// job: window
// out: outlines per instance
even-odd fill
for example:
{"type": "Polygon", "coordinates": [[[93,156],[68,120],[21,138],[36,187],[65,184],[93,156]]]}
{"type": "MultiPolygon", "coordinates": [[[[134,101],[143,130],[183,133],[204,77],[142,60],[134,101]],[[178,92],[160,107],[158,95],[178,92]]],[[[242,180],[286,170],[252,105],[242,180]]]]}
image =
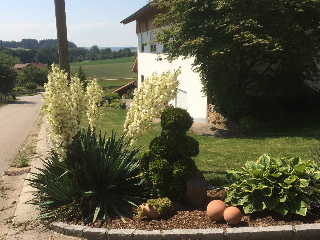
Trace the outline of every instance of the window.
{"type": "Polygon", "coordinates": [[[140,35],[141,37],[140,41],[141,39],[140,43],[141,41],[141,52],[144,52],[144,46],[145,48],[143,38],[143,34],[140,35]]]}
{"type": "Polygon", "coordinates": [[[155,32],[151,32],[150,37],[150,42],[151,46],[149,47],[151,47],[150,51],[152,52],[156,52],[157,51],[156,47],[155,38],[156,34],[155,36],[155,32]]]}

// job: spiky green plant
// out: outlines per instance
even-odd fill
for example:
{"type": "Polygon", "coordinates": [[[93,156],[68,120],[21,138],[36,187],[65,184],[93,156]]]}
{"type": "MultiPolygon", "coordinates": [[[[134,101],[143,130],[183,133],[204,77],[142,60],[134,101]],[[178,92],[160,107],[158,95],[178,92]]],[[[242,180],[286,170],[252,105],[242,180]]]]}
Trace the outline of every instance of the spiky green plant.
{"type": "Polygon", "coordinates": [[[138,167],[137,148],[127,149],[128,145],[121,136],[117,141],[113,132],[108,139],[100,133],[98,137],[89,130],[79,132],[74,138],[72,143],[67,146],[66,156],[64,161],[60,162],[54,153],[47,163],[46,161],[43,169],[39,169],[41,173],[34,173],[34,179],[31,179],[31,185],[37,189],[33,203],[38,204],[41,210],[40,219],[50,222],[63,219],[74,218],[81,218],[86,222],[91,221],[95,222],[99,215],[104,217],[107,226],[108,220],[108,215],[112,212],[117,214],[121,220],[125,222],[122,213],[125,212],[130,213],[133,208],[144,201],[147,194],[142,184],[140,173],[138,167]]]}

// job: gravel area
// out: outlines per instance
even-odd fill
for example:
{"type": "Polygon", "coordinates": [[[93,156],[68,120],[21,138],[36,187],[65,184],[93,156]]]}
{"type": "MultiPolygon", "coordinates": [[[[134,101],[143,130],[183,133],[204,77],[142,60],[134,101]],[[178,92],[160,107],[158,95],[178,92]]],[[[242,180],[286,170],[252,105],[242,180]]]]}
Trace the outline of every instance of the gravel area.
{"type": "MultiPolygon", "coordinates": [[[[129,229],[152,230],[188,229],[222,228],[226,229],[229,225],[224,222],[218,222],[220,223],[213,222],[206,216],[206,209],[195,210],[187,209],[181,209],[176,211],[172,217],[168,219],[158,219],[152,220],[145,217],[140,218],[135,215],[131,216],[125,216],[126,223],[122,222],[117,216],[110,216],[108,223],[108,229],[129,229]]],[[[305,217],[299,216],[294,216],[290,219],[285,219],[279,214],[274,213],[270,211],[263,211],[248,215],[244,215],[240,224],[235,227],[273,226],[280,225],[298,225],[308,223],[320,223],[320,216],[309,215],[305,217]]],[[[218,192],[214,190],[208,190],[208,202],[215,199],[220,199],[224,191],[218,192]]],[[[106,227],[103,220],[101,219],[93,223],[88,224],[88,226],[98,228],[106,227]]],[[[72,224],[76,224],[73,221],[72,224]]]]}

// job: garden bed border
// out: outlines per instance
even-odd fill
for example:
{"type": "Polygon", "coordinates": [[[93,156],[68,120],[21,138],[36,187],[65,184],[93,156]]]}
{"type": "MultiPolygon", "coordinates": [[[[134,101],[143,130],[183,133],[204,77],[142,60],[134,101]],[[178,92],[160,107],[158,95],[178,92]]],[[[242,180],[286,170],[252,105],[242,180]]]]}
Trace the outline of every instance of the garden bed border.
{"type": "Polygon", "coordinates": [[[166,240],[187,239],[194,240],[198,239],[207,240],[211,239],[218,240],[252,240],[257,239],[272,240],[276,239],[287,240],[297,240],[301,239],[312,240],[318,240],[320,235],[320,223],[312,224],[290,225],[259,227],[236,227],[223,229],[221,228],[197,229],[184,229],[162,230],[151,230],[153,231],[130,229],[117,229],[97,228],[93,228],[85,226],[76,225],[72,225],[60,222],[56,222],[51,227],[52,230],[64,235],[83,238],[91,240],[137,240],[166,240]]]}

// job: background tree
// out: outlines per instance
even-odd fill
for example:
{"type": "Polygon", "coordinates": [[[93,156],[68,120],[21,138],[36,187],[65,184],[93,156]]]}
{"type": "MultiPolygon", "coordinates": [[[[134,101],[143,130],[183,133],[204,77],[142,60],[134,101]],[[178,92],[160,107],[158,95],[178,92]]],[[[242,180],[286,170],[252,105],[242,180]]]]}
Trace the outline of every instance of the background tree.
{"type": "Polygon", "coordinates": [[[85,80],[87,80],[85,72],[85,69],[81,66],[80,65],[77,69],[75,74],[80,80],[83,84],[83,88],[86,89],[87,85],[87,81],[85,80]]]}
{"type": "Polygon", "coordinates": [[[87,53],[87,59],[92,60],[90,61],[95,61],[100,59],[100,50],[98,46],[96,45],[94,45],[94,47],[93,45],[87,53]]]}
{"type": "Polygon", "coordinates": [[[161,29],[156,41],[164,43],[171,60],[182,55],[186,57],[191,56],[195,57],[194,66],[200,71],[204,90],[217,106],[232,116],[238,119],[249,116],[261,120],[266,120],[277,116],[280,110],[287,110],[296,103],[305,102],[303,98],[308,95],[312,88],[305,82],[319,80],[319,70],[316,64],[320,62],[320,58],[318,53],[320,46],[320,1],[308,0],[304,1],[298,0],[227,0],[205,1],[186,0],[182,1],[168,0],[159,0],[155,5],[159,8],[168,8],[167,13],[157,15],[156,23],[163,27],[168,26],[170,27],[161,29]]]}
{"type": "Polygon", "coordinates": [[[58,49],[54,47],[50,47],[48,48],[43,48],[37,51],[37,52],[34,58],[35,61],[50,65],[54,62],[55,63],[59,63],[59,58],[58,49]]]}
{"type": "Polygon", "coordinates": [[[31,67],[27,67],[23,68],[22,72],[19,74],[18,81],[19,86],[25,86],[30,83],[34,83],[37,85],[42,86],[48,81],[47,77],[48,73],[48,68],[45,68],[41,69],[37,67],[33,66],[29,66],[31,67]]]}
{"type": "Polygon", "coordinates": [[[85,58],[85,57],[88,51],[88,50],[82,47],[77,47],[75,48],[70,48],[69,50],[70,62],[81,62],[86,59],[85,58]]]}
{"type": "Polygon", "coordinates": [[[37,84],[33,82],[27,82],[29,83],[25,84],[25,88],[29,91],[29,94],[34,93],[37,88],[37,84]]]}
{"type": "Polygon", "coordinates": [[[10,59],[10,56],[7,56],[3,54],[0,54],[0,100],[2,100],[2,96],[12,91],[16,77],[17,73],[15,69],[14,71],[12,64],[8,59],[10,59]]]}
{"type": "Polygon", "coordinates": [[[65,1],[63,0],[55,0],[55,10],[56,20],[57,36],[58,42],[59,58],[60,68],[68,73],[68,78],[70,81],[70,75],[69,54],[68,50],[67,31],[66,21],[65,6],[65,1]]]}

